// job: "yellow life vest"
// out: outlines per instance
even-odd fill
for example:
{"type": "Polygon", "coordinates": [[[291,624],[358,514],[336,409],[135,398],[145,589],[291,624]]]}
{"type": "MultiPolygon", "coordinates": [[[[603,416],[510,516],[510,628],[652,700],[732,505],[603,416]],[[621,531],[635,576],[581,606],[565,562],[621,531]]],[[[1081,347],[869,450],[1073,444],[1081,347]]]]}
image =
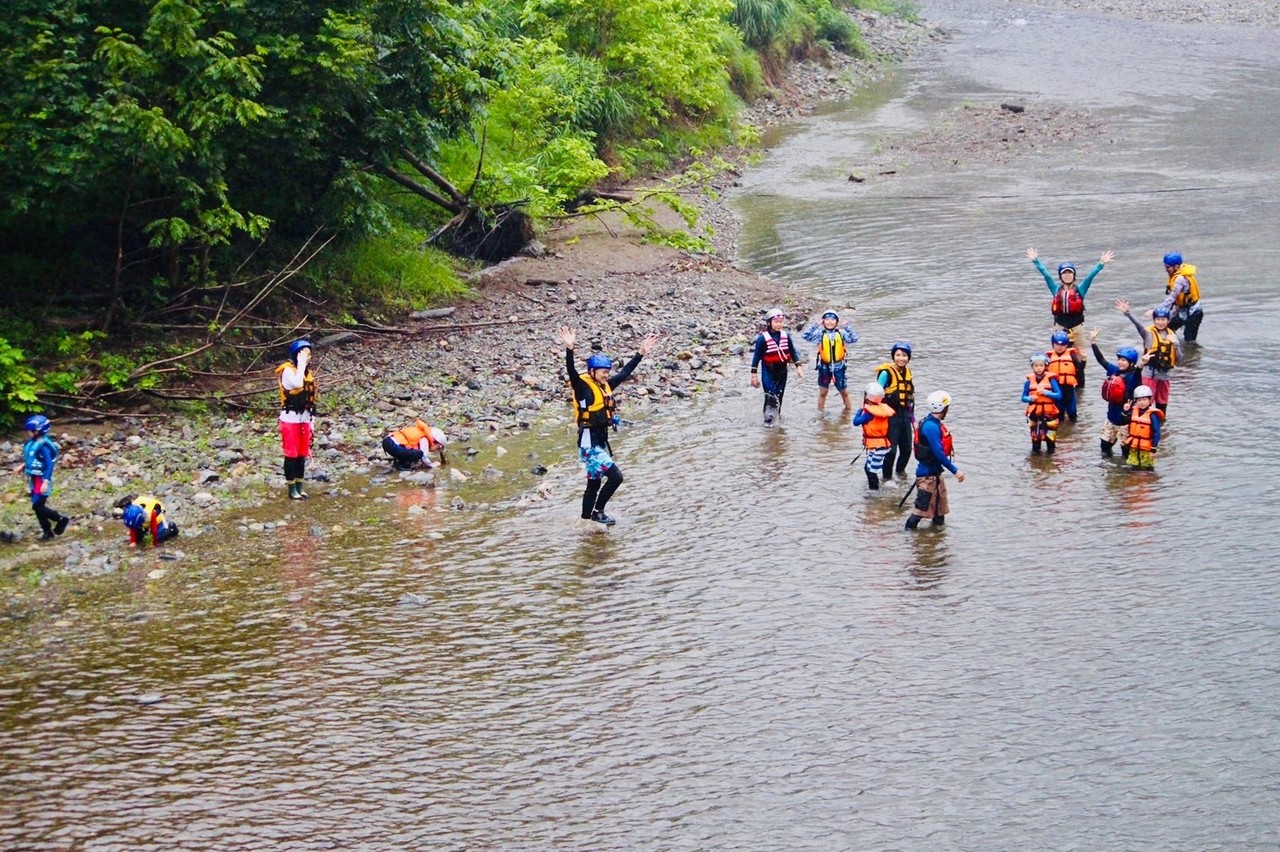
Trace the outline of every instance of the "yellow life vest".
{"type": "Polygon", "coordinates": [[[149,534],[153,528],[153,524],[163,524],[165,520],[164,510],[161,501],[153,496],[145,495],[134,498],[132,504],[141,508],[145,512],[146,524],[145,531],[149,534]]]}
{"type": "Polygon", "coordinates": [[[314,375],[308,370],[304,375],[302,388],[286,390],[282,382],[283,373],[286,368],[297,368],[290,360],[283,363],[276,368],[277,380],[281,410],[298,413],[315,412],[318,387],[314,375]]]}
{"type": "Polygon", "coordinates": [[[824,329],[822,335],[819,346],[818,355],[820,363],[831,365],[843,362],[846,354],[846,349],[843,337],[839,330],[828,330],[824,329]]]}
{"type": "Polygon", "coordinates": [[[1176,279],[1180,276],[1186,278],[1190,289],[1185,293],[1179,293],[1175,300],[1175,306],[1179,309],[1189,308],[1200,300],[1200,293],[1196,276],[1196,266],[1184,262],[1175,273],[1169,276],[1166,288],[1166,295],[1173,291],[1176,279]]]}
{"type": "Polygon", "coordinates": [[[1152,356],[1148,362],[1149,366],[1157,370],[1167,370],[1176,367],[1176,346],[1177,338],[1176,333],[1168,329],[1162,334],[1153,324],[1146,328],[1151,333],[1153,344],[1146,352],[1152,356]]]}
{"type": "Polygon", "coordinates": [[[577,422],[580,427],[588,427],[592,425],[611,425],[615,410],[615,404],[611,388],[608,382],[598,383],[586,374],[579,376],[591,392],[592,396],[590,400],[582,399],[578,400],[577,422]]]}
{"type": "Polygon", "coordinates": [[[914,389],[912,373],[909,366],[904,368],[900,371],[896,364],[889,362],[877,366],[877,377],[881,371],[888,371],[889,381],[885,388],[885,394],[884,401],[897,411],[914,407],[914,389]]]}

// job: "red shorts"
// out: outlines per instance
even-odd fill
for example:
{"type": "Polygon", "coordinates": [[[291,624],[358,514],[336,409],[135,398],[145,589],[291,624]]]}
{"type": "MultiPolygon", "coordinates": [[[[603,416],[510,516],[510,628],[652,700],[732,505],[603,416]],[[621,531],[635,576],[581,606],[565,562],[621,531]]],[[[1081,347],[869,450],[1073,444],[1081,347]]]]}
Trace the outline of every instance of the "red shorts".
{"type": "Polygon", "coordinates": [[[310,457],[310,447],[312,435],[312,425],[308,423],[294,423],[280,422],[279,424],[284,458],[305,458],[310,457]]]}
{"type": "Polygon", "coordinates": [[[1144,376],[1142,380],[1142,384],[1152,389],[1153,401],[1156,405],[1167,405],[1169,400],[1170,392],[1170,384],[1169,380],[1163,379],[1157,379],[1153,377],[1144,376]]]}

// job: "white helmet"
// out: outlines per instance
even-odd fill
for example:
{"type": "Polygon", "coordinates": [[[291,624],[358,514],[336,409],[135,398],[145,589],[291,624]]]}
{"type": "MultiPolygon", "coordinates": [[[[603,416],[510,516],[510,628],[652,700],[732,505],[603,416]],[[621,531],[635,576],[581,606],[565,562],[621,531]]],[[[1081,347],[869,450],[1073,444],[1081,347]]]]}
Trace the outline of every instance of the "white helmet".
{"type": "Polygon", "coordinates": [[[930,394],[927,399],[927,405],[930,411],[934,413],[940,413],[949,407],[951,403],[951,397],[946,391],[938,390],[930,394]]]}
{"type": "Polygon", "coordinates": [[[429,431],[432,439],[434,443],[443,446],[447,444],[447,439],[444,432],[437,427],[432,426],[429,431]]]}
{"type": "Polygon", "coordinates": [[[785,318],[786,315],[784,310],[780,307],[774,307],[765,313],[765,321],[770,322],[773,318],[780,317],[785,318]]]}
{"type": "Polygon", "coordinates": [[[884,388],[877,382],[873,381],[868,384],[865,389],[864,392],[866,396],[874,398],[880,398],[884,396],[884,388]]]}
{"type": "Polygon", "coordinates": [[[1031,365],[1039,364],[1048,365],[1049,360],[1046,354],[1042,353],[1035,353],[1030,356],[1029,361],[1031,365]]]}
{"type": "Polygon", "coordinates": [[[1134,399],[1143,398],[1149,398],[1153,397],[1152,389],[1148,386],[1144,385],[1140,385],[1134,389],[1133,395],[1134,399]]]}

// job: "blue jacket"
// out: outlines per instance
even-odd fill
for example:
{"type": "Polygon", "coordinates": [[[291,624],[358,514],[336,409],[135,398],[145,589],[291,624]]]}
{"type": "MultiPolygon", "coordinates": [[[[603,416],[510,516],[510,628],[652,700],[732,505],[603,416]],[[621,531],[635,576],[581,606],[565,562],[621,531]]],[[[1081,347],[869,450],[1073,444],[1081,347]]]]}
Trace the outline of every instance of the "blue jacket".
{"type": "Polygon", "coordinates": [[[52,481],[55,463],[59,455],[59,446],[46,435],[42,435],[36,438],[27,440],[23,446],[24,468],[24,475],[28,477],[40,477],[52,481]]]}
{"type": "MultiPolygon", "coordinates": [[[[1051,294],[1056,296],[1062,285],[1056,276],[1052,275],[1037,257],[1033,262],[1036,268],[1042,275],[1051,294]]],[[[1081,297],[1085,297],[1094,278],[1105,267],[1100,261],[1077,285],[1077,289],[1081,297]]]]}
{"type": "MultiPolygon", "coordinates": [[[[837,326],[837,328],[829,331],[819,323],[811,323],[802,333],[802,338],[807,342],[818,344],[818,352],[821,353],[821,345],[825,334],[837,334],[843,341],[846,347],[857,342],[859,338],[855,331],[847,325],[837,326]]],[[[843,365],[843,361],[829,366],[832,368],[843,365]]],[[[826,366],[819,361],[817,365],[820,368],[826,366]]]]}
{"type": "Polygon", "coordinates": [[[916,472],[916,477],[935,476],[940,475],[944,468],[954,474],[958,470],[949,457],[945,455],[942,444],[942,424],[935,415],[931,413],[920,422],[918,428],[918,440],[926,445],[933,458],[929,461],[919,461],[916,472]]]}
{"type": "Polygon", "coordinates": [[[1126,390],[1124,403],[1108,403],[1107,418],[1110,423],[1117,426],[1126,426],[1130,419],[1123,405],[1132,401],[1135,388],[1141,384],[1141,372],[1133,367],[1126,371],[1122,371],[1117,364],[1108,361],[1095,342],[1092,347],[1095,358],[1105,369],[1107,376],[1120,375],[1124,377],[1126,390]]]}

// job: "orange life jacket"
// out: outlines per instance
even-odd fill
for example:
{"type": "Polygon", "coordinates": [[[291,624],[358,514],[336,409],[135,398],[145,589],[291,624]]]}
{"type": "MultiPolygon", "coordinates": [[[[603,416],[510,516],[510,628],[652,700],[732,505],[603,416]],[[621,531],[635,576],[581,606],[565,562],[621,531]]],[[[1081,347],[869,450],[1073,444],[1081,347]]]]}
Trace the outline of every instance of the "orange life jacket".
{"type": "Polygon", "coordinates": [[[1039,417],[1056,418],[1058,414],[1057,402],[1044,394],[1051,391],[1053,378],[1047,370],[1042,376],[1038,377],[1033,372],[1026,375],[1032,400],[1027,406],[1025,412],[1028,417],[1039,417]]]}
{"type": "Polygon", "coordinates": [[[1060,386],[1069,387],[1076,387],[1078,383],[1077,357],[1080,352],[1073,347],[1067,347],[1063,353],[1059,354],[1052,350],[1045,353],[1049,360],[1047,374],[1058,379],[1060,386]]]}
{"type": "Polygon", "coordinates": [[[887,436],[889,429],[889,419],[895,412],[891,407],[882,402],[866,402],[862,408],[873,415],[872,419],[862,425],[863,435],[863,447],[869,450],[890,447],[891,443],[887,436]]]}
{"type": "Polygon", "coordinates": [[[1145,409],[1139,409],[1136,402],[1131,411],[1126,444],[1130,449],[1150,452],[1154,447],[1154,431],[1151,419],[1165,416],[1153,403],[1145,409]]]}
{"type": "Polygon", "coordinates": [[[391,438],[399,445],[413,449],[418,449],[422,438],[427,438],[429,447],[433,451],[439,447],[431,434],[429,425],[418,418],[413,426],[406,427],[391,433],[391,438]]]}

